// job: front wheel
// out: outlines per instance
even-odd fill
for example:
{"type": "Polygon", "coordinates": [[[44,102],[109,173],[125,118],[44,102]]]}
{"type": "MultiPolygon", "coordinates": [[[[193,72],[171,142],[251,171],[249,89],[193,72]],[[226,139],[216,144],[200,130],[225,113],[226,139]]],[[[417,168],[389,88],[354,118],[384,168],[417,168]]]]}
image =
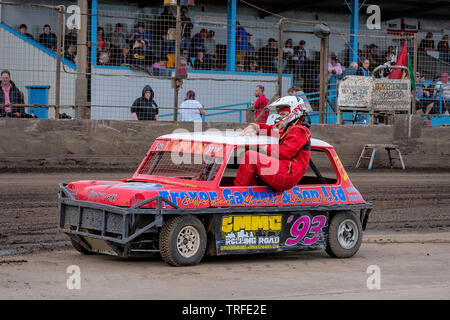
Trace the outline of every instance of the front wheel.
{"type": "Polygon", "coordinates": [[[160,245],[160,253],[164,261],[175,266],[185,266],[198,264],[204,256],[207,242],[207,235],[204,227],[201,221],[197,218],[191,215],[182,215],[173,217],[167,220],[160,233],[159,241],[160,245]]]}
{"type": "Polygon", "coordinates": [[[356,254],[361,245],[362,239],[362,231],[361,222],[353,212],[349,211],[337,212],[332,218],[329,227],[329,232],[326,251],[331,257],[338,258],[349,258],[356,254]]]}

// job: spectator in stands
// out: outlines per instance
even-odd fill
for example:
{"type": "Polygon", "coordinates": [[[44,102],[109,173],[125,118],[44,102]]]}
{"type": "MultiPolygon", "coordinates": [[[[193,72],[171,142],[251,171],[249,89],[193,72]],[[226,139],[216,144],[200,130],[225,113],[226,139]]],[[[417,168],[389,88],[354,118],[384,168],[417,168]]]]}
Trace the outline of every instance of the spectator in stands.
{"type": "Polygon", "coordinates": [[[427,32],[425,39],[422,39],[417,50],[425,52],[429,50],[433,51],[434,49],[434,44],[433,35],[430,31],[428,34],[427,32]]]}
{"type": "Polygon", "coordinates": [[[431,98],[431,94],[430,91],[425,88],[425,84],[424,83],[425,77],[421,76],[419,72],[417,72],[416,75],[416,110],[422,110],[427,116],[429,112],[433,107],[434,104],[435,103],[429,100],[423,100],[424,98],[427,99],[431,98]]]}
{"type": "Polygon", "coordinates": [[[283,70],[288,73],[292,73],[293,72],[295,67],[294,64],[295,61],[292,59],[296,56],[294,55],[293,40],[291,39],[287,39],[285,43],[285,45],[283,49],[283,70]]]}
{"type": "Polygon", "coordinates": [[[209,69],[209,64],[205,57],[204,52],[202,51],[198,51],[197,54],[197,56],[194,62],[194,69],[199,70],[205,70],[209,69]]]}
{"type": "Polygon", "coordinates": [[[442,110],[444,114],[449,115],[450,109],[450,83],[448,83],[448,73],[442,73],[440,79],[441,80],[436,83],[435,90],[436,88],[435,94],[435,98],[441,100],[442,110]]]}
{"type": "Polygon", "coordinates": [[[185,57],[180,57],[180,66],[181,68],[185,68],[185,70],[191,70],[192,68],[192,66],[185,57]]]}
{"type": "Polygon", "coordinates": [[[66,50],[72,45],[77,46],[77,33],[78,31],[76,27],[73,27],[70,31],[70,32],[65,35],[64,44],[65,44],[65,48],[66,50]]]}
{"type": "Polygon", "coordinates": [[[263,113],[259,119],[258,120],[259,115],[263,112],[263,110],[267,105],[269,102],[268,98],[264,95],[264,86],[260,85],[257,85],[255,89],[254,94],[257,99],[255,103],[251,102],[250,107],[251,108],[255,110],[255,122],[265,124],[267,120],[269,114],[269,110],[267,110],[263,113]]]}
{"type": "Polygon", "coordinates": [[[107,51],[102,51],[101,53],[100,51],[98,65],[110,65],[110,53],[107,51]]]}
{"type": "Polygon", "coordinates": [[[189,53],[188,49],[181,49],[181,57],[184,58],[185,58],[187,64],[186,65],[188,69],[192,69],[193,67],[192,62],[191,64],[191,59],[189,57],[189,53]]]}
{"type": "Polygon", "coordinates": [[[130,52],[131,60],[131,64],[138,67],[142,67],[148,64],[147,57],[145,50],[144,51],[145,44],[144,40],[135,40],[133,44],[132,48],[130,52]]]}
{"type": "Polygon", "coordinates": [[[0,75],[1,77],[0,103],[0,117],[9,117],[7,118],[16,117],[22,117],[25,115],[25,111],[24,107],[12,106],[10,105],[19,104],[24,104],[24,98],[23,94],[16,86],[12,80],[11,82],[11,76],[9,70],[3,70],[0,75]]]}
{"type": "Polygon", "coordinates": [[[66,50],[65,50],[64,54],[64,58],[73,63],[75,63],[76,55],[76,45],[70,44],[66,50]]]}
{"type": "Polygon", "coordinates": [[[328,64],[328,73],[329,77],[332,76],[341,76],[343,72],[341,64],[340,65],[339,60],[338,58],[334,52],[332,52],[331,55],[330,61],[328,64]]]}
{"type": "Polygon", "coordinates": [[[205,56],[207,60],[211,63],[212,62],[214,62],[215,58],[216,42],[214,38],[215,34],[215,31],[211,30],[209,30],[205,40],[205,56]]]}
{"type": "Polygon", "coordinates": [[[371,77],[371,72],[369,70],[370,64],[370,60],[368,59],[364,59],[362,66],[359,68],[356,74],[356,75],[369,77],[370,75],[371,77]]]}
{"type": "Polygon", "coordinates": [[[277,41],[273,38],[270,38],[267,45],[259,49],[256,57],[258,62],[258,64],[261,68],[263,72],[268,73],[276,73],[277,71],[275,65],[275,60],[277,59],[278,53],[278,49],[276,45],[277,41]]]}
{"type": "Polygon", "coordinates": [[[21,24],[19,27],[19,31],[22,35],[27,37],[33,40],[34,40],[33,36],[31,34],[27,33],[27,25],[25,24],[21,24]]]}
{"type": "Polygon", "coordinates": [[[112,34],[111,37],[111,45],[118,48],[120,50],[119,51],[124,48],[128,47],[128,45],[126,36],[123,31],[123,26],[120,22],[115,25],[115,30],[112,34]]]}
{"type": "Polygon", "coordinates": [[[194,91],[189,90],[186,94],[184,101],[179,107],[179,111],[178,112],[180,121],[202,122],[202,117],[205,113],[203,106],[200,102],[196,100],[196,96],[194,91]]]}
{"type": "Polygon", "coordinates": [[[250,60],[254,60],[256,55],[255,47],[254,46],[251,42],[251,40],[252,34],[248,33],[247,34],[247,56],[253,58],[250,60]]]}
{"type": "Polygon", "coordinates": [[[100,53],[106,51],[108,51],[110,47],[110,43],[106,40],[104,32],[104,30],[102,27],[98,27],[97,30],[97,51],[100,53]]]}
{"type": "Polygon", "coordinates": [[[240,22],[238,21],[237,20],[236,39],[236,59],[238,64],[244,64],[245,55],[246,55],[248,47],[248,41],[247,32],[244,27],[240,26],[240,22]]]}
{"type": "Polygon", "coordinates": [[[43,45],[51,50],[56,50],[56,45],[57,39],[55,34],[51,32],[51,28],[50,25],[46,24],[43,28],[43,32],[39,37],[39,43],[43,45]]]}
{"type": "Polygon", "coordinates": [[[144,49],[146,52],[150,51],[150,48],[152,40],[150,35],[145,31],[145,27],[144,24],[138,24],[136,28],[136,32],[131,35],[130,40],[130,41],[134,42],[138,40],[140,40],[144,41],[144,49]]]}
{"type": "Polygon", "coordinates": [[[371,44],[370,46],[369,44],[367,56],[365,58],[369,60],[370,62],[370,66],[373,66],[371,71],[377,66],[382,63],[379,56],[377,52],[378,46],[375,44],[371,44]]]}
{"type": "Polygon", "coordinates": [[[437,48],[437,49],[439,52],[439,59],[447,63],[450,63],[450,49],[448,41],[448,36],[446,33],[439,42],[437,48]]]}
{"type": "Polygon", "coordinates": [[[154,99],[154,92],[150,85],[146,85],[142,91],[142,96],[136,99],[133,104],[131,109],[131,113],[134,120],[158,120],[158,107],[154,99]]]}
{"type": "Polygon", "coordinates": [[[343,77],[347,76],[356,75],[358,70],[358,63],[354,61],[350,65],[350,67],[346,68],[343,73],[343,77]]]}
{"type": "Polygon", "coordinates": [[[189,49],[191,45],[191,32],[192,34],[193,25],[192,20],[186,15],[190,12],[187,6],[182,6],[181,9],[181,20],[183,31],[182,37],[180,45],[181,49],[189,49]]]}
{"type": "Polygon", "coordinates": [[[294,47],[294,52],[295,56],[297,56],[299,61],[302,62],[306,60],[307,59],[306,54],[305,46],[306,42],[305,40],[300,40],[299,43],[299,45],[294,47]]]}
{"type": "Polygon", "coordinates": [[[157,69],[166,69],[167,67],[167,57],[163,55],[152,65],[152,68],[157,69]]]}
{"type": "Polygon", "coordinates": [[[195,35],[192,39],[191,44],[191,48],[190,52],[191,56],[196,57],[198,52],[201,51],[205,52],[205,40],[208,33],[207,29],[201,29],[200,32],[195,35]]]}
{"type": "Polygon", "coordinates": [[[126,46],[127,47],[123,47],[121,53],[117,58],[116,63],[119,65],[130,65],[131,63],[130,49],[126,46]]]}
{"type": "Polygon", "coordinates": [[[167,35],[170,28],[176,28],[176,19],[172,12],[172,6],[164,6],[163,12],[159,16],[153,23],[152,28],[152,42],[155,44],[152,46],[154,55],[159,56],[162,54],[163,47],[162,46],[162,42],[167,35]]]}

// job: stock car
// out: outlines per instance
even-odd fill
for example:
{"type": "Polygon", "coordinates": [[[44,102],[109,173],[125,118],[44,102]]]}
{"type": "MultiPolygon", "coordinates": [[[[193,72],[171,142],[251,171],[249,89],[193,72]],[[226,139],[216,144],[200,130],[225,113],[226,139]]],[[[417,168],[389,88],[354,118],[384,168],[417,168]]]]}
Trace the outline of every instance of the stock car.
{"type": "Polygon", "coordinates": [[[263,182],[256,186],[240,187],[232,186],[242,152],[271,144],[278,144],[278,139],[267,136],[240,136],[236,133],[214,132],[194,133],[187,132],[164,135],[156,139],[132,177],[117,181],[87,180],[59,184],[59,230],[68,235],[74,248],[83,254],[101,253],[125,257],[146,257],[159,254],[169,265],[184,266],[197,264],[207,255],[241,254],[307,250],[325,250],[331,256],[337,258],[349,258],[359,250],[372,205],[364,200],[360,193],[353,185],[333,147],[322,140],[311,139],[311,160],[307,171],[297,185],[288,190],[277,192],[263,182]]]}

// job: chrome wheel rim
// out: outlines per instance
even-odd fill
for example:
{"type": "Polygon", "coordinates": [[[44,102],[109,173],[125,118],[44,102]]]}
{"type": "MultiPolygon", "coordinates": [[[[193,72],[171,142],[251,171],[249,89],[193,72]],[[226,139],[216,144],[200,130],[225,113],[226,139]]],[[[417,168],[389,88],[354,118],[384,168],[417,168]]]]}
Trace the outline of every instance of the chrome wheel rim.
{"type": "Polygon", "coordinates": [[[199,248],[200,244],[200,236],[198,231],[194,227],[190,226],[184,226],[180,231],[177,236],[177,249],[180,255],[186,258],[191,257],[196,254],[199,248]]]}
{"type": "Polygon", "coordinates": [[[358,229],[356,223],[352,220],[348,219],[341,222],[341,223],[338,228],[338,241],[341,247],[345,249],[352,249],[356,244],[359,238],[359,234],[358,229]]]}

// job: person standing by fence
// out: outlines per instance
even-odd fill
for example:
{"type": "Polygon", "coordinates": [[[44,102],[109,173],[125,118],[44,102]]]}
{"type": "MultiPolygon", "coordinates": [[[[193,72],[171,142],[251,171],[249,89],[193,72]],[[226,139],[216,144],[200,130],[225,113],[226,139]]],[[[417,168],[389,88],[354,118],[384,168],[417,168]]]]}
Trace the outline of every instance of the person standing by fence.
{"type": "Polygon", "coordinates": [[[255,120],[257,123],[261,123],[265,124],[267,120],[269,114],[269,110],[263,111],[266,106],[269,102],[268,98],[264,95],[264,86],[260,85],[257,85],[254,92],[255,96],[257,99],[255,103],[251,102],[250,108],[253,108],[255,111],[255,120]],[[258,119],[259,116],[261,112],[265,113],[258,119]]]}
{"type": "Polygon", "coordinates": [[[133,120],[158,120],[158,107],[156,103],[153,99],[154,99],[154,92],[152,88],[147,84],[142,91],[142,96],[136,99],[133,104],[131,110],[133,120]]]}
{"type": "Polygon", "coordinates": [[[181,121],[202,122],[202,116],[206,113],[201,103],[196,100],[196,96],[194,91],[189,90],[186,94],[184,101],[180,106],[178,112],[181,121]]]}

